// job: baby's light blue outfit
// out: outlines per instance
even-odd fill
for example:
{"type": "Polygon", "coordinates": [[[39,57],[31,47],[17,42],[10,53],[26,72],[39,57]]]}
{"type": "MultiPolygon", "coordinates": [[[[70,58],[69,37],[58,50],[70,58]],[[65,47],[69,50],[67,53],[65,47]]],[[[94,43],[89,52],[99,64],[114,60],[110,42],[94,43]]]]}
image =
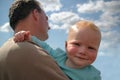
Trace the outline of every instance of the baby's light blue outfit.
{"type": "Polygon", "coordinates": [[[48,52],[48,54],[52,56],[63,71],[70,79],[71,80],[101,80],[100,71],[97,70],[94,66],[90,65],[84,68],[74,69],[75,68],[70,68],[65,65],[65,62],[67,58],[66,56],[66,52],[59,48],[58,48],[55,50],[51,48],[48,44],[43,41],[41,41],[34,36],[32,36],[32,41],[43,48],[44,49],[48,52]]]}

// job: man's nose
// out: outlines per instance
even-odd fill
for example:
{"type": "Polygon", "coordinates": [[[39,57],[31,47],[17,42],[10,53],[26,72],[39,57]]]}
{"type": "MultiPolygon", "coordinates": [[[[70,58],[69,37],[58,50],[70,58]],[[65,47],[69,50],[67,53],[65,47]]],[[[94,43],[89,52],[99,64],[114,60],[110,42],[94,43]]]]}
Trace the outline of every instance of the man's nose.
{"type": "Polygon", "coordinates": [[[46,16],[46,20],[48,21],[48,16],[46,16]]]}
{"type": "Polygon", "coordinates": [[[49,31],[51,29],[49,25],[48,28],[49,31]]]}

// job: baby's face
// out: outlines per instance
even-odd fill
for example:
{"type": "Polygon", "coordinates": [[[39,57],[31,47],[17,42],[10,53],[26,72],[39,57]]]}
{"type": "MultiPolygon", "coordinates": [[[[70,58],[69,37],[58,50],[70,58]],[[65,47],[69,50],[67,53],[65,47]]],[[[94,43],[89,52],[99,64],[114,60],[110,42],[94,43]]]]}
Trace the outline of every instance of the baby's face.
{"type": "Polygon", "coordinates": [[[71,35],[66,43],[66,48],[68,60],[69,61],[71,62],[68,62],[72,64],[72,66],[70,67],[81,68],[91,64],[92,63],[93,63],[96,58],[100,42],[100,34],[93,30],[86,28],[81,28],[80,30],[72,33],[72,35],[71,35]]]}

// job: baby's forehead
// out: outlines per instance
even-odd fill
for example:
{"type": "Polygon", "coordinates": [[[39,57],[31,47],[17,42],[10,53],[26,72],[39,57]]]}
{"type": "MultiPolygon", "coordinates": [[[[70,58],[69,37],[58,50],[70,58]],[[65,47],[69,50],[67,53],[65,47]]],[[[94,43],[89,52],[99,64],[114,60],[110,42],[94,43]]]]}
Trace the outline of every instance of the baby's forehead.
{"type": "Polygon", "coordinates": [[[81,25],[75,25],[71,26],[71,27],[69,31],[70,32],[75,32],[88,31],[88,30],[92,31],[92,28],[87,26],[81,25]]]}
{"type": "Polygon", "coordinates": [[[77,25],[74,25],[70,28],[74,31],[77,32],[79,29],[78,30],[77,25]]]}
{"type": "Polygon", "coordinates": [[[99,28],[94,24],[90,22],[79,22],[75,24],[76,25],[71,26],[70,31],[73,31],[78,32],[78,31],[83,29],[86,30],[92,30],[98,32],[100,32],[99,28]]]}

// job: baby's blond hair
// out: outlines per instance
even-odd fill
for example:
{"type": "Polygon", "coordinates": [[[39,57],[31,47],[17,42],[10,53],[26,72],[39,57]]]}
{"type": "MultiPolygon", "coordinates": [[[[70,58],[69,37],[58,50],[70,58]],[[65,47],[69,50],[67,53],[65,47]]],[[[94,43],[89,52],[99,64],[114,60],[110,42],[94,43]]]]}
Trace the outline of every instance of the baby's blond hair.
{"type": "Polygon", "coordinates": [[[77,32],[78,31],[82,28],[84,28],[84,27],[92,30],[99,34],[101,40],[101,34],[100,30],[94,23],[89,21],[82,20],[78,22],[69,29],[68,37],[69,39],[70,34],[71,36],[73,32],[77,32]]]}

